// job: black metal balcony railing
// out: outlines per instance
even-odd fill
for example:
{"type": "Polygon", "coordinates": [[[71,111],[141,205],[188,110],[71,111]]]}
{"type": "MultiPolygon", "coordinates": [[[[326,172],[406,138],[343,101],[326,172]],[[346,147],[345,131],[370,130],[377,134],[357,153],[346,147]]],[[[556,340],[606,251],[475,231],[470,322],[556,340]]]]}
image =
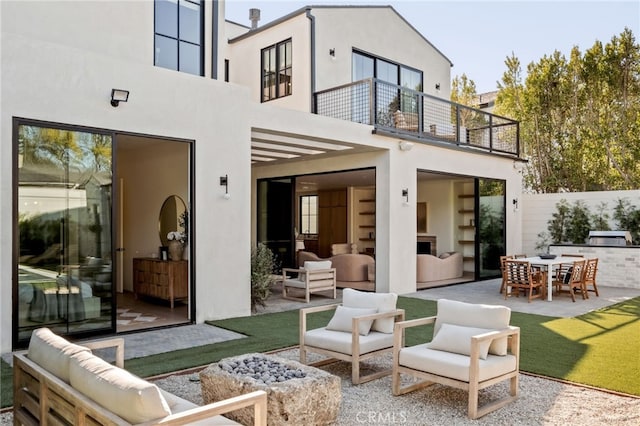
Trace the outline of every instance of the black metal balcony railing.
{"type": "Polygon", "coordinates": [[[519,122],[463,105],[444,100],[430,95],[376,79],[366,79],[319,92],[314,95],[315,114],[371,125],[378,129],[390,132],[408,135],[427,140],[446,142],[461,146],[472,146],[492,152],[519,155],[519,122]]]}

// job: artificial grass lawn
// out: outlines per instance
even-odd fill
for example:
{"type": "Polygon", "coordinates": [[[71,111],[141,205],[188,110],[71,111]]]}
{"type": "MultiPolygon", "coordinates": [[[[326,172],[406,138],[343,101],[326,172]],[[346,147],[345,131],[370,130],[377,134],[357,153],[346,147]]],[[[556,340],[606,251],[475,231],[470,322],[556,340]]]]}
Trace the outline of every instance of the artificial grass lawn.
{"type": "MultiPolygon", "coordinates": [[[[520,370],[527,372],[640,396],[640,296],[575,318],[560,318],[512,312],[511,324],[521,328],[521,349],[520,370]]],[[[146,377],[209,364],[223,358],[253,352],[265,352],[298,345],[298,310],[207,322],[212,325],[247,335],[249,337],[129,360],[125,362],[126,369],[142,377],[146,377]]],[[[398,297],[398,308],[405,309],[407,319],[436,315],[436,302],[404,297],[398,297]]],[[[1,372],[2,389],[0,395],[2,408],[12,404],[11,369],[3,360],[1,372]]],[[[407,330],[406,341],[409,346],[430,339],[432,331],[430,326],[407,330]]],[[[313,328],[326,325],[333,312],[321,312],[308,318],[308,327],[313,328]]]]}

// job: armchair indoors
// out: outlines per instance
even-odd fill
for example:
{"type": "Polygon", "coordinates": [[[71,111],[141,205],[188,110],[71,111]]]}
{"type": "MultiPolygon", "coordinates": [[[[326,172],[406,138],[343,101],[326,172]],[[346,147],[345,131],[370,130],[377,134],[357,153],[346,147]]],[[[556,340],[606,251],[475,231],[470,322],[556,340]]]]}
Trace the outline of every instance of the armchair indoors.
{"type": "Polygon", "coordinates": [[[311,364],[315,366],[323,365],[336,359],[352,363],[352,383],[356,385],[391,374],[391,368],[364,375],[360,375],[360,362],[393,350],[393,332],[394,322],[398,320],[404,320],[404,310],[396,309],[397,295],[393,293],[368,293],[346,288],[343,292],[343,303],[300,309],[300,362],[307,365],[307,352],[314,352],[329,357],[311,364]],[[335,310],[333,317],[325,327],[307,330],[307,319],[309,314],[330,310],[335,310]]]}
{"type": "Polygon", "coordinates": [[[305,261],[303,268],[298,269],[286,268],[282,268],[283,278],[283,298],[291,300],[305,301],[309,303],[311,294],[320,292],[331,291],[335,300],[336,296],[336,269],[331,267],[331,261],[305,261]],[[292,296],[291,293],[292,288],[296,292],[304,291],[304,297],[292,296]],[[291,277],[287,274],[298,275],[295,277],[291,277]]]}
{"type": "Polygon", "coordinates": [[[472,419],[476,419],[517,399],[519,367],[520,329],[509,325],[511,310],[504,306],[497,306],[473,304],[443,299],[438,300],[437,316],[399,322],[395,324],[392,382],[392,391],[394,395],[400,395],[438,383],[468,391],[468,416],[472,419]],[[434,324],[434,336],[431,342],[405,347],[404,339],[406,328],[434,324]],[[509,395],[479,408],[479,390],[506,380],[510,380],[509,395]],[[402,386],[401,374],[417,377],[422,380],[402,386]]]}

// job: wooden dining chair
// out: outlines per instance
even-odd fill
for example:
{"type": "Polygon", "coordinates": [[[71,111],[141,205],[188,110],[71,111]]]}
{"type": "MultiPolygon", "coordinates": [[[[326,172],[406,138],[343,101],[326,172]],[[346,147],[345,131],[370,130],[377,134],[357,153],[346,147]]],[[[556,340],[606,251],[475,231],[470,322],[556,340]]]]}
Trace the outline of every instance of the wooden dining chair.
{"type": "Polygon", "coordinates": [[[511,294],[515,294],[518,298],[521,291],[528,294],[528,302],[530,303],[532,299],[539,298],[546,298],[546,289],[547,275],[546,271],[533,271],[531,262],[513,259],[505,259],[506,279],[505,300],[509,294],[506,289],[511,288],[511,294]]]}
{"type": "Polygon", "coordinates": [[[583,289],[583,297],[589,298],[588,292],[590,291],[595,292],[596,297],[600,297],[596,283],[596,275],[598,262],[598,258],[594,258],[586,260],[582,291],[583,289]]]}
{"type": "Polygon", "coordinates": [[[584,277],[586,261],[584,260],[576,260],[571,265],[563,274],[559,274],[553,279],[552,283],[558,294],[565,291],[569,292],[574,303],[575,301],[575,292],[579,291],[585,300],[584,281],[584,277]],[[567,290],[563,289],[567,286],[567,290]]]}
{"type": "Polygon", "coordinates": [[[500,290],[500,294],[502,294],[505,290],[506,292],[506,278],[505,261],[508,259],[513,259],[513,256],[507,255],[504,255],[500,256],[500,266],[502,277],[501,285],[500,290]]]}

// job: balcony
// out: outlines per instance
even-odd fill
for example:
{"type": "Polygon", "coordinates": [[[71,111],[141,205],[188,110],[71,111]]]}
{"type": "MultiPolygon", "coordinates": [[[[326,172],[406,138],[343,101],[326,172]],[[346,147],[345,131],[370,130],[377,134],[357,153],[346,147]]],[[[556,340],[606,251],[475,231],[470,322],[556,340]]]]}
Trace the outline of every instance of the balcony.
{"type": "Polygon", "coordinates": [[[374,126],[376,132],[421,141],[471,147],[497,154],[519,156],[519,122],[413,90],[376,79],[366,79],[319,92],[314,95],[314,108],[316,114],[374,126]]]}

